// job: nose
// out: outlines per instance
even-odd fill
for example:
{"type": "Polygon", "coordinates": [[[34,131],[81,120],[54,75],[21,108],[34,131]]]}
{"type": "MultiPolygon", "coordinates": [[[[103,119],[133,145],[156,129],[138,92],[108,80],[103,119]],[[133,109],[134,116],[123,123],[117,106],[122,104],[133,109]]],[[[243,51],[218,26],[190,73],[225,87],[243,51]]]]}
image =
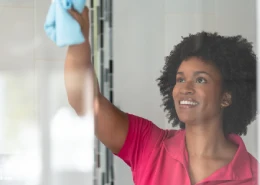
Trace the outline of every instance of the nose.
{"type": "Polygon", "coordinates": [[[190,95],[195,93],[195,90],[193,86],[192,82],[186,82],[185,84],[184,82],[180,90],[180,93],[184,95],[190,95]]]}

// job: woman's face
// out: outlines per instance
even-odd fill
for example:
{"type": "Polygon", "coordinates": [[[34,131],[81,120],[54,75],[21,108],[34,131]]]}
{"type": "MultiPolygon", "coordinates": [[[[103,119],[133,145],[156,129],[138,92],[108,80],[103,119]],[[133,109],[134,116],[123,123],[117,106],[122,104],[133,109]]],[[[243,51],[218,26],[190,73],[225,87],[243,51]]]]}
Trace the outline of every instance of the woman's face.
{"type": "Polygon", "coordinates": [[[174,102],[178,117],[182,122],[186,123],[206,123],[211,120],[216,118],[221,120],[221,103],[223,99],[221,84],[221,75],[215,66],[209,63],[204,62],[198,58],[192,57],[182,62],[178,70],[176,78],[176,84],[173,90],[173,96],[174,102]]]}

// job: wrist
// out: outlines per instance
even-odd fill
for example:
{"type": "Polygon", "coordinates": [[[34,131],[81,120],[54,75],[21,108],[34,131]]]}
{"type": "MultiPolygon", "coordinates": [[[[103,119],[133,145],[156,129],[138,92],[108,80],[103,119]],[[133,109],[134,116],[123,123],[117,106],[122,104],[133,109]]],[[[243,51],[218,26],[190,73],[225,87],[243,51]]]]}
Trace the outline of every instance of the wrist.
{"type": "Polygon", "coordinates": [[[90,45],[88,40],[87,39],[84,43],[75,45],[72,45],[68,47],[67,56],[68,57],[74,59],[72,58],[76,59],[85,58],[83,59],[87,58],[90,58],[91,54],[90,45]]]}

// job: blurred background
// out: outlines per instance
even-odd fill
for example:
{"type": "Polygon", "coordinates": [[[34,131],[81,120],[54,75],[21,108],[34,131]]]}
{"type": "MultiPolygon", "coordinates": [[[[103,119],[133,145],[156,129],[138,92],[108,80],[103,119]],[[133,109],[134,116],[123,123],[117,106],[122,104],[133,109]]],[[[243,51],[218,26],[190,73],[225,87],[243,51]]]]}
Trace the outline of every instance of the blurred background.
{"type": "MultiPolygon", "coordinates": [[[[0,176],[0,185],[108,185],[133,185],[130,168],[118,158],[113,156],[100,142],[95,139],[93,131],[93,121],[91,115],[84,120],[80,119],[68,104],[63,77],[63,69],[66,52],[66,48],[59,48],[48,39],[43,29],[45,20],[51,1],[35,0],[0,0],[0,20],[1,24],[0,45],[0,176]]],[[[164,59],[183,36],[203,30],[230,36],[240,34],[253,43],[256,52],[257,30],[257,0],[111,0],[88,0],[87,4],[91,11],[92,58],[99,79],[102,92],[113,103],[124,111],[148,118],[162,128],[170,128],[163,111],[161,97],[155,80],[159,75],[164,63],[164,59]]],[[[257,158],[257,127],[255,121],[249,127],[247,136],[243,137],[249,152],[257,158]]]]}

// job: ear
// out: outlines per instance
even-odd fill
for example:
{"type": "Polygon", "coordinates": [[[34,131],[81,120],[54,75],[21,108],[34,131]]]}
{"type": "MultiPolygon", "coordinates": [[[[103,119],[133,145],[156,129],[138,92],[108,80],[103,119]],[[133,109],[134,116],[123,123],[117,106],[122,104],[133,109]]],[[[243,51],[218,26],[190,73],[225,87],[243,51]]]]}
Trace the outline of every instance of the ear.
{"type": "Polygon", "coordinates": [[[221,108],[225,108],[231,105],[232,103],[232,96],[230,92],[225,92],[223,95],[221,103],[221,108]]]}

